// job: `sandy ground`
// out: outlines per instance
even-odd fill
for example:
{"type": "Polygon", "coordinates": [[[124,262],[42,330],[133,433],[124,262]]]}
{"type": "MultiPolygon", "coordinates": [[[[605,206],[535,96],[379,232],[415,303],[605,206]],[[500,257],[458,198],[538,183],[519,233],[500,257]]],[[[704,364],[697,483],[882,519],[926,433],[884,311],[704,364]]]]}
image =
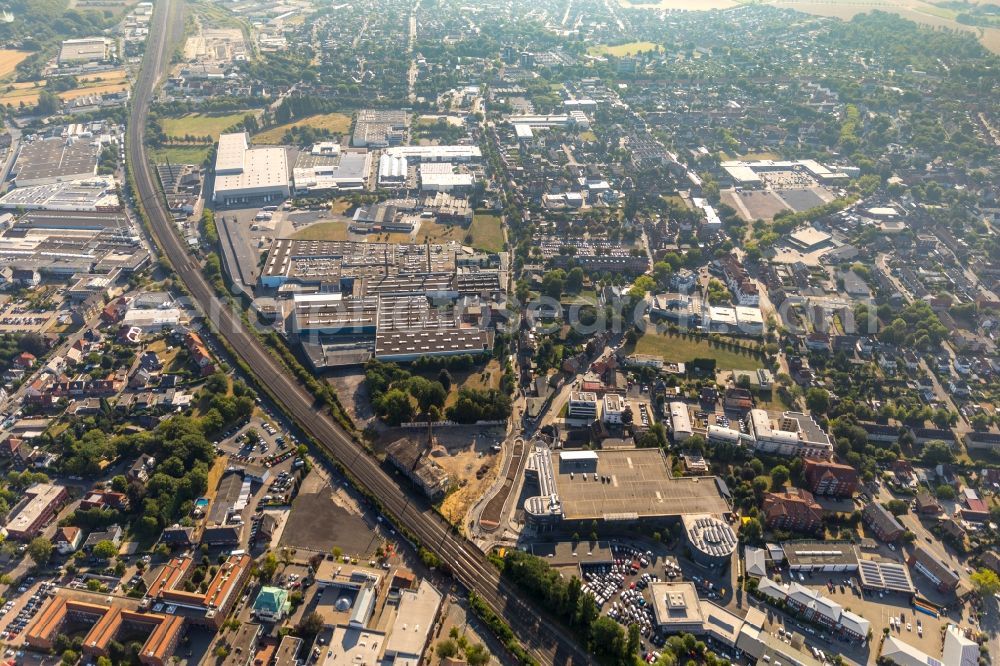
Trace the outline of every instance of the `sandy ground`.
{"type": "Polygon", "coordinates": [[[491,447],[503,440],[503,432],[480,432],[474,428],[459,427],[447,429],[438,429],[435,434],[439,444],[447,448],[447,455],[434,456],[435,461],[448,471],[451,477],[462,484],[460,488],[449,495],[442,504],[441,511],[451,523],[462,525],[470,508],[491,487],[499,473],[500,467],[500,455],[492,451],[491,447]],[[480,479],[476,475],[481,471],[480,479]]]}

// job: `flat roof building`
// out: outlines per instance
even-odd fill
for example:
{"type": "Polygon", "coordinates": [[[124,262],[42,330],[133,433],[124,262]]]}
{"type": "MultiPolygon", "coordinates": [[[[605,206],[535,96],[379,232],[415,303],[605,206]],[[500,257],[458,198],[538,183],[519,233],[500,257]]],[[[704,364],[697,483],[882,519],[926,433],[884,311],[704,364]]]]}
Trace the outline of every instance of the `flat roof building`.
{"type": "Polygon", "coordinates": [[[478,146],[470,145],[435,145],[431,146],[399,146],[386,149],[384,154],[394,158],[405,158],[409,162],[421,163],[426,162],[479,162],[482,158],[482,152],[478,146]]]}
{"type": "Polygon", "coordinates": [[[443,599],[443,595],[426,580],[422,580],[416,590],[405,590],[401,592],[395,619],[385,645],[384,656],[396,660],[411,660],[414,664],[419,661],[426,647],[443,599]]]}
{"type": "Polygon", "coordinates": [[[66,502],[68,498],[68,493],[66,487],[48,483],[36,483],[24,491],[25,499],[18,505],[4,528],[8,537],[23,540],[30,540],[39,535],[42,529],[54,519],[58,511],[66,502]]]}
{"type": "Polygon", "coordinates": [[[216,158],[214,200],[218,204],[229,205],[257,200],[269,201],[286,198],[290,195],[289,182],[289,169],[285,147],[264,146],[251,148],[248,134],[244,132],[220,134],[216,158]]]}
{"type": "Polygon", "coordinates": [[[552,452],[540,445],[529,460],[528,474],[537,478],[540,488],[539,496],[526,500],[526,511],[533,522],[559,520],[589,522],[593,520],[616,522],[646,520],[675,520],[686,514],[706,514],[727,515],[731,509],[723,496],[716,478],[707,476],[674,478],[670,475],[662,452],[656,449],[552,452]]]}
{"type": "Polygon", "coordinates": [[[105,61],[109,58],[110,42],[106,37],[89,37],[85,38],[63,40],[58,57],[58,65],[77,65],[85,63],[93,63],[105,61]]]}
{"type": "Polygon", "coordinates": [[[718,517],[705,514],[686,514],[681,517],[683,527],[693,560],[703,565],[723,567],[730,562],[737,545],[737,538],[735,532],[729,524],[718,517]]]}
{"type": "Polygon", "coordinates": [[[52,184],[61,182],[86,180],[96,176],[97,172],[100,147],[98,142],[71,137],[38,139],[21,145],[12,170],[15,187],[26,187],[52,184]]]}
{"type": "Polygon", "coordinates": [[[807,414],[796,412],[784,412],[777,423],[773,423],[767,412],[761,409],[754,409],[749,411],[750,419],[750,429],[755,439],[755,449],[762,452],[788,456],[800,456],[808,458],[828,459],[832,456],[833,445],[828,434],[807,414]]]}
{"type": "Polygon", "coordinates": [[[113,178],[101,176],[88,179],[14,188],[0,198],[0,209],[9,210],[80,211],[118,211],[122,208],[117,193],[117,188],[113,178]]]}
{"type": "Polygon", "coordinates": [[[654,618],[661,631],[666,631],[670,633],[701,633],[703,625],[703,617],[696,589],[692,582],[652,582],[649,587],[652,598],[654,618]]]}
{"type": "Polygon", "coordinates": [[[597,394],[592,392],[571,392],[569,397],[567,415],[570,418],[583,419],[597,419],[599,410],[597,394]]]}
{"type": "Polygon", "coordinates": [[[858,569],[861,585],[864,589],[882,592],[897,592],[905,594],[914,594],[916,591],[908,570],[904,565],[899,563],[868,560],[860,560],[858,569]]]}
{"type": "MultiPolygon", "coordinates": [[[[371,169],[371,154],[366,151],[350,151],[324,152],[315,150],[311,152],[300,152],[292,172],[294,188],[297,193],[304,193],[333,190],[344,190],[355,191],[364,189],[371,169]]],[[[403,169],[403,179],[406,173],[404,162],[403,169]]]]}
{"type": "Polygon", "coordinates": [[[848,542],[822,541],[790,541],[780,544],[785,558],[791,571],[818,572],[852,572],[858,569],[858,556],[855,546],[848,542]]]}
{"type": "Polygon", "coordinates": [[[324,666],[377,666],[381,665],[386,641],[386,636],[385,632],[347,625],[338,625],[334,629],[325,658],[323,662],[324,666]]]}
{"type": "Polygon", "coordinates": [[[687,404],[679,401],[669,402],[671,432],[672,432],[675,443],[680,443],[691,437],[693,431],[687,404]]]}

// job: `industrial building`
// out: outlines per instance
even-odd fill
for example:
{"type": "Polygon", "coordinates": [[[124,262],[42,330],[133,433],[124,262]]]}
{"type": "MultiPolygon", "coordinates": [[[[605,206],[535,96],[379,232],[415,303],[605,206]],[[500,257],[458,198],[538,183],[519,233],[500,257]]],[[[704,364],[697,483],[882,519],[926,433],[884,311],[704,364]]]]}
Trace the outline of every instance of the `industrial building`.
{"type": "Polygon", "coordinates": [[[309,355],[317,367],[362,362],[373,356],[399,362],[422,357],[488,353],[493,346],[492,318],[502,292],[499,271],[469,264],[466,254],[459,266],[460,244],[452,243],[414,245],[336,241],[299,241],[277,238],[273,243],[260,278],[263,286],[293,294],[291,300],[282,302],[289,333],[311,348],[309,355]],[[318,293],[300,292],[285,288],[291,284],[320,288],[318,293]],[[341,346],[340,351],[325,351],[333,341],[341,346]]]}
{"type": "Polygon", "coordinates": [[[427,162],[419,165],[420,190],[424,192],[469,192],[475,185],[475,179],[472,173],[458,171],[451,163],[443,162],[427,162]]]}
{"type": "Polygon", "coordinates": [[[65,504],[69,497],[66,487],[47,483],[36,483],[24,491],[24,497],[19,504],[15,506],[5,527],[7,537],[24,541],[28,541],[39,535],[44,527],[50,523],[65,504]]]}
{"type": "Polygon", "coordinates": [[[405,185],[408,175],[408,163],[406,157],[402,156],[393,156],[384,153],[380,156],[379,163],[378,185],[384,187],[396,187],[405,185]]]}
{"type": "Polygon", "coordinates": [[[683,527],[691,554],[691,558],[696,562],[708,567],[725,567],[731,560],[737,546],[737,537],[730,524],[715,516],[704,514],[686,514],[681,517],[683,527]]]}
{"type": "Polygon", "coordinates": [[[62,66],[77,66],[82,64],[103,62],[109,59],[112,41],[104,37],[88,37],[86,38],[69,39],[63,41],[58,56],[58,64],[62,66]]]}
{"type": "Polygon", "coordinates": [[[99,158],[100,142],[76,137],[62,138],[38,139],[22,144],[12,169],[13,180],[15,187],[27,187],[73,181],[87,180],[96,176],[99,158]]]}
{"type": "Polygon", "coordinates": [[[538,486],[538,493],[526,500],[524,506],[530,522],[542,525],[564,521],[568,523],[589,523],[594,520],[610,522],[650,521],[673,522],[688,514],[728,515],[731,510],[715,477],[675,477],[670,476],[663,453],[656,449],[644,449],[589,451],[551,451],[543,445],[536,445],[529,455],[525,476],[538,486]]]}
{"type": "Polygon", "coordinates": [[[355,122],[352,138],[352,145],[358,147],[381,148],[400,145],[405,141],[408,121],[408,113],[402,110],[376,109],[362,109],[356,113],[355,122]]]}
{"type": "Polygon", "coordinates": [[[117,187],[114,179],[108,176],[101,176],[88,179],[14,188],[0,198],[0,210],[38,210],[49,211],[112,212],[121,210],[121,204],[117,194],[117,187]]]}
{"type": "Polygon", "coordinates": [[[442,162],[480,162],[482,158],[482,152],[478,146],[470,145],[432,145],[430,146],[398,146],[386,149],[383,154],[393,158],[404,158],[409,163],[442,162]]]}
{"type": "Polygon", "coordinates": [[[313,146],[309,152],[303,151],[298,154],[292,173],[293,182],[296,193],[306,193],[331,190],[356,191],[364,189],[371,169],[371,154],[366,151],[341,151],[338,143],[321,143],[313,146]]]}
{"type": "Polygon", "coordinates": [[[290,195],[288,162],[285,148],[271,146],[251,147],[248,134],[244,132],[220,134],[215,167],[215,187],[212,200],[221,205],[230,205],[260,201],[267,202],[286,198],[290,195]]]}

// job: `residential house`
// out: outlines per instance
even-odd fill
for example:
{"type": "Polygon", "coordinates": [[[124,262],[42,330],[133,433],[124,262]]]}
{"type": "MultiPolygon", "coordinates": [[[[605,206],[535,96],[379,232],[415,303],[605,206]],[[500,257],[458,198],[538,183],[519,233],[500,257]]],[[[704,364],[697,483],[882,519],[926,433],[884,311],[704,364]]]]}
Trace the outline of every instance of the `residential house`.
{"type": "Polygon", "coordinates": [[[53,537],[52,541],[56,551],[63,555],[68,555],[78,550],[83,541],[83,533],[80,528],[72,526],[65,526],[57,529],[53,537]]]}
{"type": "Polygon", "coordinates": [[[903,535],[905,529],[891,512],[883,506],[877,502],[873,501],[865,506],[862,515],[865,522],[875,533],[878,538],[886,542],[895,542],[903,535]]]}
{"type": "Polygon", "coordinates": [[[762,509],[767,527],[802,532],[817,532],[822,526],[823,509],[815,500],[812,494],[804,489],[791,488],[781,493],[765,493],[762,509]]]}
{"type": "Polygon", "coordinates": [[[960,581],[959,575],[944,564],[940,557],[926,549],[923,545],[917,545],[914,551],[909,557],[908,565],[918,571],[931,581],[940,593],[950,593],[955,591],[960,581]]]}
{"type": "Polygon", "coordinates": [[[810,459],[806,459],[804,465],[805,475],[808,486],[814,495],[822,495],[838,497],[852,497],[857,490],[859,477],[856,469],[847,465],[825,461],[810,459]]]}

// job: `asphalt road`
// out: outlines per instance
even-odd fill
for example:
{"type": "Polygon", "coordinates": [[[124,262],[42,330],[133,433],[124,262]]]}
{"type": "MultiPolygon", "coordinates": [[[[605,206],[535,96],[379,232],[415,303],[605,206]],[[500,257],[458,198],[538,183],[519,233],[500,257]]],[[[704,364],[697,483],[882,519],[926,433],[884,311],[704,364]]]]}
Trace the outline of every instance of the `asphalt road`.
{"type": "Polygon", "coordinates": [[[335,423],[325,407],[317,402],[245,327],[238,313],[221,303],[204,277],[201,266],[194,260],[173,230],[171,219],[159,194],[143,143],[145,125],[153,91],[166,63],[166,55],[180,37],[183,27],[182,0],[164,0],[156,4],[141,72],[136,82],[128,129],[128,153],[138,196],[145,207],[157,246],[168,259],[207,319],[249,366],[260,383],[265,386],[286,413],[350,471],[356,482],[380,499],[388,512],[450,566],[456,579],[468,589],[476,592],[497,613],[506,620],[527,650],[543,664],[590,664],[594,661],[559,627],[540,615],[537,609],[523,599],[520,592],[509,587],[480,551],[470,542],[454,533],[449,525],[424,501],[391,476],[335,423]]]}

